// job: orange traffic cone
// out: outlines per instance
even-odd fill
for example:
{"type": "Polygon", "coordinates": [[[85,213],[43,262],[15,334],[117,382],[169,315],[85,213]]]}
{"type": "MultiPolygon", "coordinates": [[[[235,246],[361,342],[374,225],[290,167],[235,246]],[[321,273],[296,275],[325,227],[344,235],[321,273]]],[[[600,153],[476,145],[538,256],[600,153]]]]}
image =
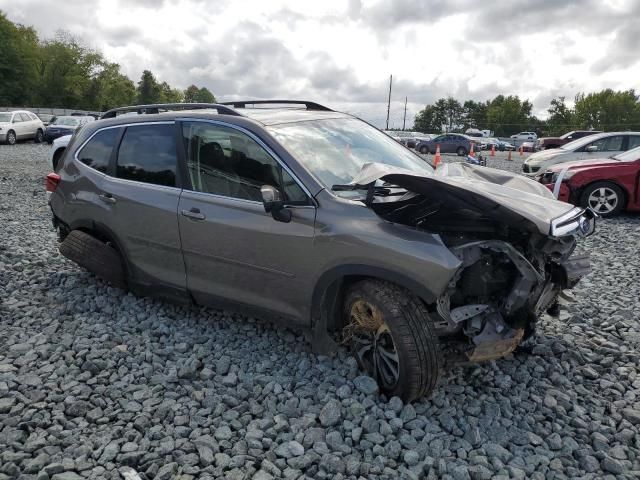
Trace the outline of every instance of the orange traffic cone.
{"type": "Polygon", "coordinates": [[[513,161],[512,156],[512,152],[510,149],[508,152],[508,156],[507,160],[509,161],[513,161]]]}
{"type": "Polygon", "coordinates": [[[437,167],[441,162],[441,158],[440,147],[441,146],[437,145],[436,150],[434,161],[434,167],[437,167]]]}
{"type": "Polygon", "coordinates": [[[490,156],[493,157],[495,156],[495,144],[493,144],[492,143],[491,148],[490,156]]]}
{"type": "Polygon", "coordinates": [[[471,149],[469,153],[469,156],[473,157],[474,155],[474,143],[471,143],[471,149]]]}
{"type": "Polygon", "coordinates": [[[523,156],[523,152],[524,152],[522,144],[519,148],[519,155],[522,156],[523,156]]]}

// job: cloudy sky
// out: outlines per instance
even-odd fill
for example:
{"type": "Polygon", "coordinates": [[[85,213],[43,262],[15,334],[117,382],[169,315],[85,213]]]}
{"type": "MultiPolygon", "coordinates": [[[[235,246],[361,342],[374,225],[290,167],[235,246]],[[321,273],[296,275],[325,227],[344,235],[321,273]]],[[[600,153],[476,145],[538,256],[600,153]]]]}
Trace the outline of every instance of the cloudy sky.
{"type": "Polygon", "coordinates": [[[58,29],[67,30],[103,52],[107,58],[120,64],[124,72],[137,81],[143,69],[150,69],[158,78],[183,89],[192,83],[209,88],[220,101],[247,98],[305,98],[354,113],[378,125],[384,126],[389,75],[394,77],[390,126],[402,127],[404,97],[408,97],[408,125],[420,107],[449,94],[459,99],[487,100],[498,94],[517,94],[533,102],[535,113],[544,118],[550,99],[561,94],[571,99],[577,91],[640,88],[640,0],[369,0],[323,1],[163,0],[0,0],[0,7],[12,21],[34,26],[42,37],[52,37],[58,29]]]}

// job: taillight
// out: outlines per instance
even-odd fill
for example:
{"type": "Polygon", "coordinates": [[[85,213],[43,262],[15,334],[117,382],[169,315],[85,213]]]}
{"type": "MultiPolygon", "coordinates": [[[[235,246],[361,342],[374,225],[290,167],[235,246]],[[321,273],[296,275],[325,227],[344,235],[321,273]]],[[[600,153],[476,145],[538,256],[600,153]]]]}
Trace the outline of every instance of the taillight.
{"type": "Polygon", "coordinates": [[[45,182],[46,190],[47,192],[51,193],[55,192],[56,189],[61,179],[60,175],[57,174],[52,172],[53,173],[49,173],[46,177],[46,184],[45,182]]]}

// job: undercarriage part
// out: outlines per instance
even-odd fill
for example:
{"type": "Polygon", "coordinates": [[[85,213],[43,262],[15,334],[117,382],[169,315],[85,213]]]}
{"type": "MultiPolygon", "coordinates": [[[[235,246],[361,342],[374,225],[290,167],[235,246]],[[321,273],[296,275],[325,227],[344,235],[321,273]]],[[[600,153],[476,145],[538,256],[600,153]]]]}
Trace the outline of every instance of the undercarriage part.
{"type": "Polygon", "coordinates": [[[567,289],[573,288],[583,276],[587,275],[591,271],[589,255],[576,255],[563,261],[560,266],[564,273],[563,283],[562,288],[567,289]]]}
{"type": "Polygon", "coordinates": [[[476,346],[471,351],[467,353],[469,361],[474,362],[485,361],[500,358],[514,351],[523,339],[524,333],[524,328],[512,329],[502,323],[499,315],[488,318],[482,331],[471,339],[476,346]]]}
{"type": "Polygon", "coordinates": [[[515,281],[513,287],[506,298],[503,309],[507,317],[523,307],[529,299],[529,294],[535,286],[542,283],[545,279],[544,275],[537,271],[533,265],[518,251],[512,246],[505,242],[497,240],[489,240],[487,241],[480,241],[466,244],[452,248],[452,252],[462,261],[463,267],[468,267],[472,265],[481,258],[483,250],[487,250],[502,253],[508,257],[518,271],[519,275],[515,281]]]}

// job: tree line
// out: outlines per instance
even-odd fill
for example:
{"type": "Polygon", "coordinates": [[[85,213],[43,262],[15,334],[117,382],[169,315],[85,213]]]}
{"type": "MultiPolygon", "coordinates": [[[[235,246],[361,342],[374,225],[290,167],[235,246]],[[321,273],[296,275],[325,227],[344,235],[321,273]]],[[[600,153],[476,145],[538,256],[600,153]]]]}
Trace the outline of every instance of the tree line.
{"type": "Polygon", "coordinates": [[[94,111],[102,111],[121,106],[138,104],[194,102],[201,103],[214,103],[215,97],[207,88],[191,85],[185,90],[174,88],[165,81],[159,81],[151,71],[145,69],[137,84],[120,71],[120,66],[105,59],[102,53],[88,47],[67,32],[58,32],[53,39],[41,40],[33,28],[11,22],[0,10],[0,43],[2,50],[0,57],[0,106],[10,106],[58,107],[94,111]]]}
{"type": "Polygon", "coordinates": [[[475,128],[493,130],[496,136],[506,136],[523,131],[535,131],[540,135],[560,135],[569,131],[579,129],[590,129],[608,131],[640,130],[640,98],[634,90],[620,91],[606,89],[601,91],[587,94],[582,93],[576,94],[573,108],[567,106],[565,97],[560,96],[551,100],[548,110],[549,115],[546,120],[541,120],[532,114],[532,104],[527,100],[522,100],[517,96],[509,96],[499,95],[485,103],[468,100],[461,103],[452,97],[442,98],[431,105],[426,105],[415,117],[414,130],[427,133],[452,132],[463,132],[469,128],[475,128]]]}

